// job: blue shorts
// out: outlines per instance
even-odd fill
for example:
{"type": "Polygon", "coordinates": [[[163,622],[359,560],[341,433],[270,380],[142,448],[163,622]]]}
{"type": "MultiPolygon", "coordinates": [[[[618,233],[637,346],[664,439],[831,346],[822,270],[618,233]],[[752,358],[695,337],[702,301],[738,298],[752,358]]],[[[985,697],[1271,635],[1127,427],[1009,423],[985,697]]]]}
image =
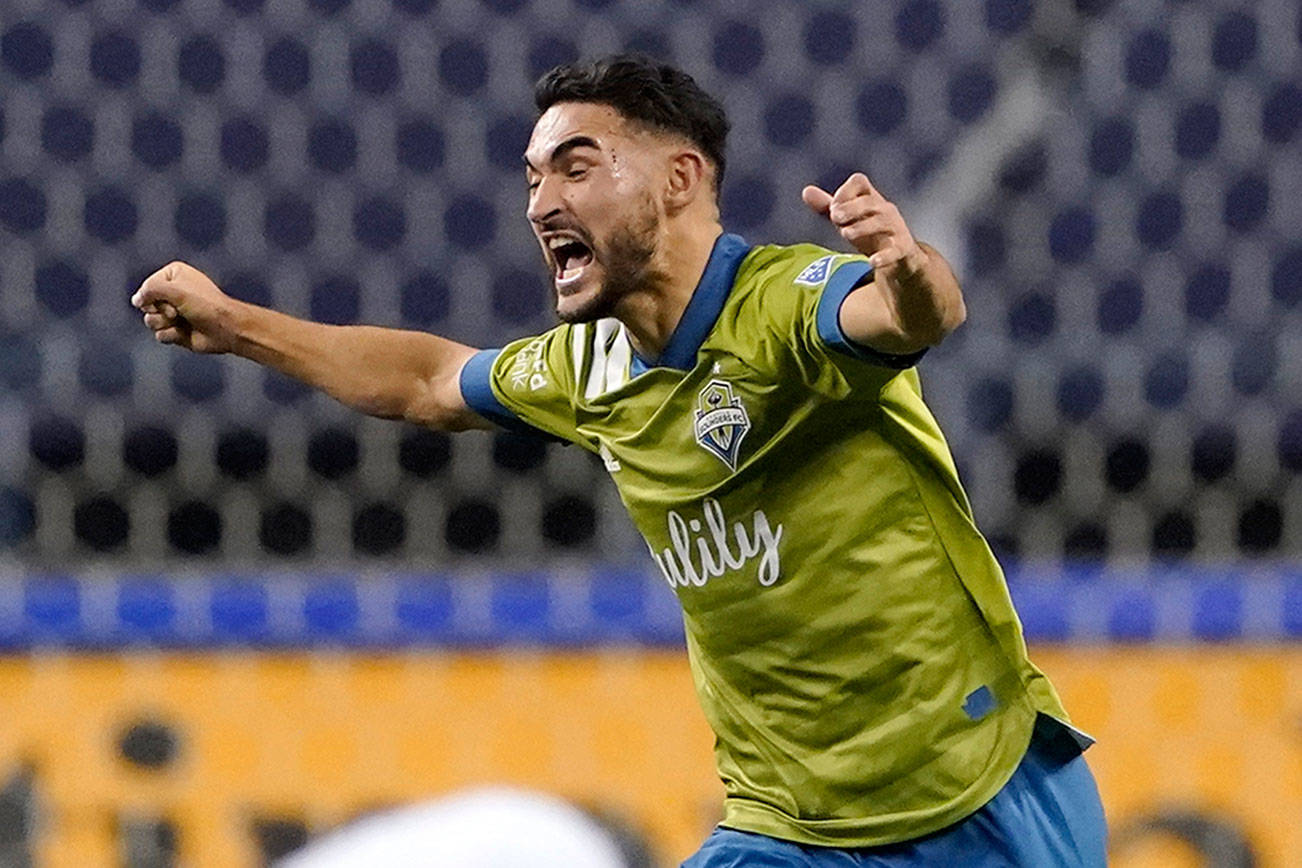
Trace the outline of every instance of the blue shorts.
{"type": "Polygon", "coordinates": [[[1079,750],[1062,726],[1048,717],[1039,718],[1029,750],[1008,783],[980,810],[954,825],[918,839],[884,846],[848,849],[803,845],[758,834],[718,827],[701,848],[681,868],[901,868],[905,866],[1025,866],[1035,868],[1106,868],[1106,824],[1096,784],[1079,750]]]}

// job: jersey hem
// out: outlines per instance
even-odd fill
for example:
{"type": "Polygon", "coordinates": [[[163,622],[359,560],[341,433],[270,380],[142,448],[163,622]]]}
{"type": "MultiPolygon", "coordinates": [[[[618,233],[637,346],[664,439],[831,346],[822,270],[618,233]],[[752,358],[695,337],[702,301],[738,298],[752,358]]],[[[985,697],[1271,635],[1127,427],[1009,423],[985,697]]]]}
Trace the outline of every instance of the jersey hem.
{"type": "Polygon", "coordinates": [[[999,755],[990,762],[983,773],[960,797],[949,804],[946,809],[922,818],[911,817],[861,818],[825,820],[798,820],[765,803],[744,799],[725,798],[723,826],[807,845],[846,848],[874,847],[902,843],[939,832],[973,815],[997,795],[1013,776],[1030,747],[1035,721],[1039,712],[1024,692],[1020,703],[1007,709],[1007,714],[1019,713],[1024,719],[1019,722],[999,755]]]}

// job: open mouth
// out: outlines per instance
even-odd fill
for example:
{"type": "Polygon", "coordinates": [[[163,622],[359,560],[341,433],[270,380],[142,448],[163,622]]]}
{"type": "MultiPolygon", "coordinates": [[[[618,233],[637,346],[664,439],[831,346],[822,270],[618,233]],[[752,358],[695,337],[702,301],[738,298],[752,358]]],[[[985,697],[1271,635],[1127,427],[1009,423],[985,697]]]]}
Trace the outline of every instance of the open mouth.
{"type": "Polygon", "coordinates": [[[593,260],[593,250],[579,239],[569,237],[552,238],[548,243],[556,268],[555,280],[558,287],[564,287],[574,283],[581,277],[584,270],[593,260]]]}

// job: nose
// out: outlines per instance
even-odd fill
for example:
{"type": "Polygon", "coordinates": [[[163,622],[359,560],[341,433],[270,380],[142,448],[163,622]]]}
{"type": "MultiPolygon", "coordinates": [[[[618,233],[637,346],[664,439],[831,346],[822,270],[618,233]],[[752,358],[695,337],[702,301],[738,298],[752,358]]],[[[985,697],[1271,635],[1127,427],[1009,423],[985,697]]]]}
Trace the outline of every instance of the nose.
{"type": "Polygon", "coordinates": [[[544,177],[530,193],[527,216],[530,221],[535,224],[541,224],[553,217],[561,210],[561,199],[558,192],[559,186],[549,177],[544,177]]]}

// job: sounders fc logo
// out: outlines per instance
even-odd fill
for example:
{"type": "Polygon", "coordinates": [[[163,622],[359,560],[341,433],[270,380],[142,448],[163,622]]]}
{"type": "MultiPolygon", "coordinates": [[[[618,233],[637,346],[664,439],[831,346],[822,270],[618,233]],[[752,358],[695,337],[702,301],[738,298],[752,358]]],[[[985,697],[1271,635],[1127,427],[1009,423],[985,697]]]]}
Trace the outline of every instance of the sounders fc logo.
{"type": "Polygon", "coordinates": [[[698,408],[695,413],[695,436],[698,443],[728,465],[732,470],[736,471],[740,444],[751,425],[748,415],[740,399],[734,396],[731,385],[724,380],[713,379],[703,387],[698,396],[698,408]]]}

